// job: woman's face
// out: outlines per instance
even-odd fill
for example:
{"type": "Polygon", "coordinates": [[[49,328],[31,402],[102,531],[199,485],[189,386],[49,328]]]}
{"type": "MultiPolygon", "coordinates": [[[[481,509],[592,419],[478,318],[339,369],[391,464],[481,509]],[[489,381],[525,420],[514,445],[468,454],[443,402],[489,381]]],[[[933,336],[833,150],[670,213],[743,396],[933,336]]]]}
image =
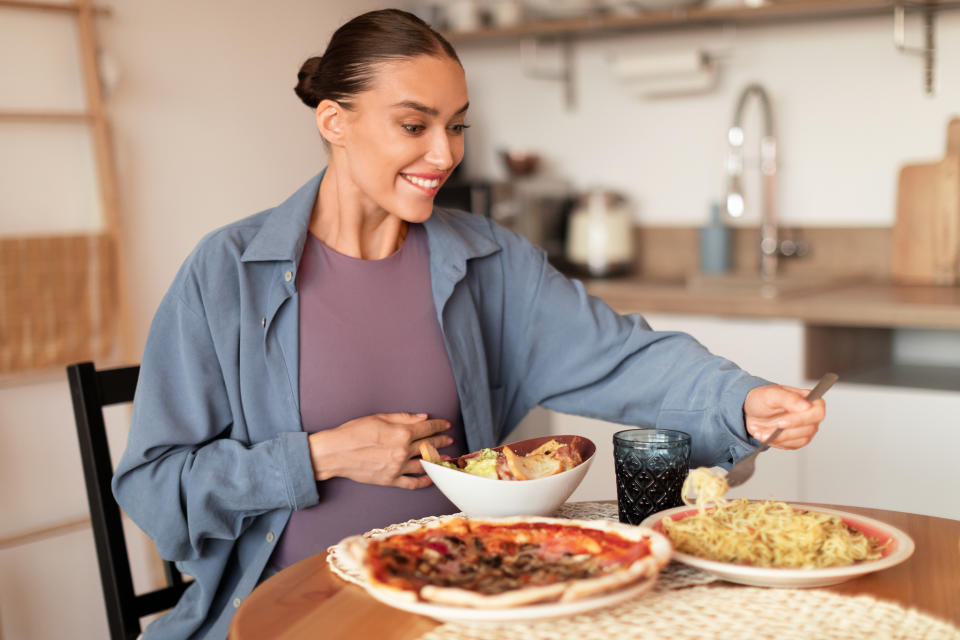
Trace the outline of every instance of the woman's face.
{"type": "Polygon", "coordinates": [[[379,64],[370,88],[354,97],[353,108],[344,112],[343,142],[339,156],[347,164],[336,169],[348,172],[367,206],[374,205],[409,222],[422,222],[430,216],[435,194],[462,159],[464,152],[464,120],[469,102],[464,72],[457,62],[447,57],[424,56],[379,64]]]}

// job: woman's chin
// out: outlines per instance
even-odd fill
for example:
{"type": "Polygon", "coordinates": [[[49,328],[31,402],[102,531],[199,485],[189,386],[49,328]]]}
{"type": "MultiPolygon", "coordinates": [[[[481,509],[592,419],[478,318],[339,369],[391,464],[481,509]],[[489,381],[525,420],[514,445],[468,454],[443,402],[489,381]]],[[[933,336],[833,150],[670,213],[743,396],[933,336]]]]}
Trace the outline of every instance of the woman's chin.
{"type": "Polygon", "coordinates": [[[428,202],[418,203],[414,205],[410,205],[399,208],[394,214],[405,221],[411,223],[421,223],[426,221],[431,216],[433,209],[433,201],[431,198],[428,202]]]}

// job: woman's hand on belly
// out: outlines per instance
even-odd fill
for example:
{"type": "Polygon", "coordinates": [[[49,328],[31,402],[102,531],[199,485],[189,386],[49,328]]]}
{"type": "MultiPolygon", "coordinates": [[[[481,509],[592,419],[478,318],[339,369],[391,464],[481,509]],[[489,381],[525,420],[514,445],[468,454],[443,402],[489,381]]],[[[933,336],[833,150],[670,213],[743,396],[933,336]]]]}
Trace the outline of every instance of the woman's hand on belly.
{"type": "Polygon", "coordinates": [[[358,482],[412,489],[422,488],[431,484],[429,477],[407,475],[424,473],[419,458],[419,445],[421,441],[429,442],[438,448],[452,444],[452,436],[441,434],[452,426],[448,421],[438,419],[428,420],[426,414],[392,413],[381,413],[352,420],[338,427],[310,434],[308,441],[314,473],[317,480],[324,480],[337,476],[349,478],[358,482]]]}

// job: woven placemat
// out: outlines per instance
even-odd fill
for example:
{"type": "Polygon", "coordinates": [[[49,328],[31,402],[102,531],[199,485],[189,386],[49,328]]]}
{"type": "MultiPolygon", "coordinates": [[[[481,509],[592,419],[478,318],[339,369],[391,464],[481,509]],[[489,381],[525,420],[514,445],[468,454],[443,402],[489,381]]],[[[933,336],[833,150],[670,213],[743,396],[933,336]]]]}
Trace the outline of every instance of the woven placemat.
{"type": "MultiPolygon", "coordinates": [[[[728,585],[702,570],[673,562],[663,569],[654,590],[640,598],[612,607],[556,620],[494,625],[487,623],[480,625],[445,623],[424,635],[419,640],[639,640],[658,638],[687,639],[740,639],[745,638],[798,640],[819,639],[889,639],[960,640],[960,630],[950,624],[914,610],[867,596],[852,597],[816,589],[771,589],[728,585]]],[[[618,519],[616,504],[585,502],[563,505],[556,516],[584,519],[618,519]]],[[[365,576],[338,544],[328,548],[328,561],[333,572],[345,580],[363,586],[365,576]]],[[[439,518],[429,517],[367,532],[365,536],[378,535],[412,523],[425,524],[439,518]]]]}
{"type": "Polygon", "coordinates": [[[960,633],[955,627],[926,615],[866,596],[849,597],[826,591],[702,585],[684,589],[654,592],[620,605],[558,620],[495,626],[476,626],[446,623],[421,636],[419,640],[637,640],[669,638],[673,640],[730,639],[808,640],[813,639],[893,639],[958,640],[960,633]]]}

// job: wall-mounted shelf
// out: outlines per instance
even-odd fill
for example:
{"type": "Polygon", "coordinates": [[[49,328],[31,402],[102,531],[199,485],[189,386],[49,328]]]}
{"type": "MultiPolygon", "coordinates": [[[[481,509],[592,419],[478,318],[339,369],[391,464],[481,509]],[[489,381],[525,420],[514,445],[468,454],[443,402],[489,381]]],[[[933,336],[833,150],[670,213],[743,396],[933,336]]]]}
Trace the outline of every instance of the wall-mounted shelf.
{"type": "MultiPolygon", "coordinates": [[[[0,0],[0,8],[7,8],[24,9],[56,12],[79,13],[81,10],[81,3],[77,2],[68,3],[58,2],[51,2],[28,0],[0,0]]],[[[98,16],[111,16],[111,10],[109,7],[99,6],[89,6],[89,10],[94,14],[98,16]]],[[[84,2],[82,6],[88,6],[84,2]]]]}
{"type": "Polygon", "coordinates": [[[622,31],[655,30],[716,24],[745,24],[874,15],[892,13],[896,6],[922,11],[960,8],[960,0],[932,0],[928,2],[913,0],[898,1],[894,0],[778,0],[758,7],[743,6],[650,11],[629,15],[600,15],[524,23],[515,26],[485,28],[469,31],[450,31],[443,34],[453,42],[462,43],[533,37],[537,39],[599,36],[622,31]]]}
{"type": "Polygon", "coordinates": [[[715,25],[752,25],[804,20],[820,20],[875,15],[890,13],[894,18],[893,44],[902,53],[922,55],[924,62],[924,90],[927,96],[935,93],[934,72],[934,15],[941,10],[960,9],[960,0],[769,0],[760,6],[711,7],[650,11],[629,15],[593,14],[581,17],[521,23],[517,25],[485,28],[468,31],[449,31],[444,36],[458,44],[481,43],[517,39],[524,42],[555,41],[561,45],[561,67],[550,73],[532,71],[526,65],[527,75],[534,77],[546,77],[563,83],[567,107],[573,108],[575,101],[573,72],[571,66],[573,40],[600,37],[617,33],[653,31],[715,25]],[[923,45],[918,47],[906,45],[904,31],[904,17],[907,11],[921,13],[923,21],[923,45]]]}

